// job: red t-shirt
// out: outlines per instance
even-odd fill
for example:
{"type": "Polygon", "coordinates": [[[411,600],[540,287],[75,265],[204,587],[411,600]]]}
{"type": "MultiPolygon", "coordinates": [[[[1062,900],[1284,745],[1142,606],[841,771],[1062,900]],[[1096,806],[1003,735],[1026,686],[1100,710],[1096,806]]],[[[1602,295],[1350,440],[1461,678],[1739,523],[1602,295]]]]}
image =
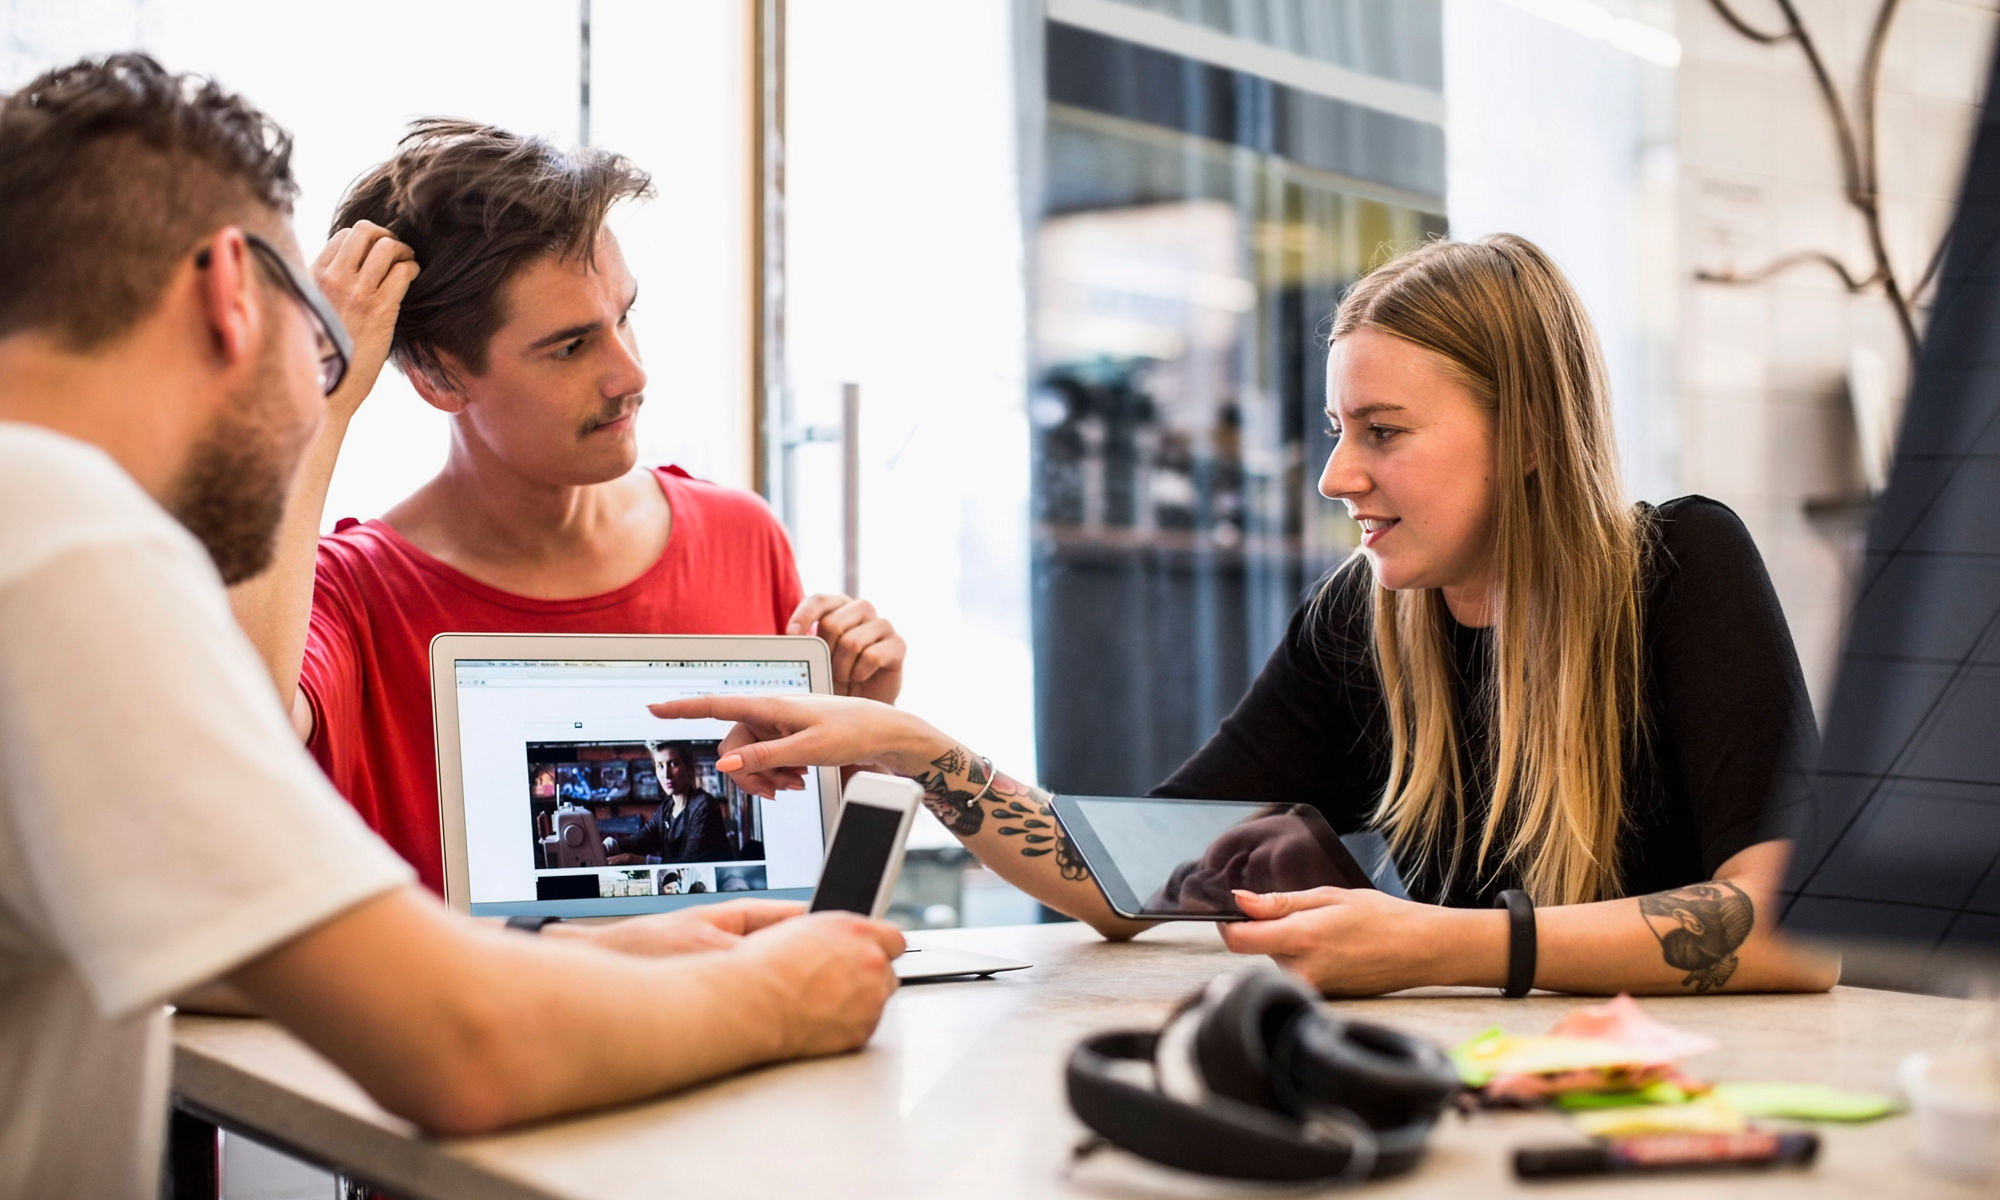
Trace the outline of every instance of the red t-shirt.
{"type": "Polygon", "coordinates": [[[611,592],[579,599],[545,600],[517,596],[479,582],[421,551],[380,520],[344,520],[319,543],[313,608],[299,685],[313,708],[314,731],[308,747],[335,786],[383,838],[417,868],[423,883],[441,894],[443,883],[435,751],[428,657],[431,638],[442,632],[780,634],[803,596],[792,552],[781,526],[759,496],[692,479],[675,467],[655,471],[673,513],[669,540],[661,557],[636,580],[611,592]]]}

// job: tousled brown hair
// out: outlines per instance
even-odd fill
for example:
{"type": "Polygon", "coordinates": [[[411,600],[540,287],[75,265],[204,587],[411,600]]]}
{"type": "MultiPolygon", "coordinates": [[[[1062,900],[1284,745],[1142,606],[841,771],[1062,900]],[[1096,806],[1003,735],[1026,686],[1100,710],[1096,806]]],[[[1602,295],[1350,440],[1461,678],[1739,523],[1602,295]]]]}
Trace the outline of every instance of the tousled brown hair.
{"type": "Polygon", "coordinates": [[[250,103],[199,75],[170,73],[148,55],[129,53],[85,60],[44,73],[0,100],[0,336],[46,330],[72,351],[86,352],[121,335],[157,304],[179,261],[214,229],[232,222],[267,227],[290,215],[297,188],[290,166],[291,136],[250,103]]]}
{"type": "Polygon", "coordinates": [[[1597,338],[1575,289],[1539,247],[1503,233],[1472,242],[1433,242],[1388,263],[1356,283],[1337,310],[1330,341],[1370,327],[1436,354],[1494,420],[1498,595],[1486,685],[1476,689],[1490,722],[1492,761],[1474,766],[1490,779],[1491,805],[1481,827],[1463,831],[1470,781],[1462,777],[1444,601],[1437,589],[1393,591],[1373,586],[1374,646],[1391,736],[1391,770],[1375,818],[1398,850],[1448,851],[1451,875],[1468,840],[1481,874],[1509,865],[1539,904],[1576,903],[1619,895],[1618,843],[1626,827],[1625,794],[1627,760],[1645,740],[1640,597],[1647,539],[1644,516],[1626,501],[1620,480],[1607,381],[1597,338]]]}
{"type": "Polygon", "coordinates": [[[392,357],[403,370],[448,385],[455,382],[442,356],[448,353],[474,375],[485,372],[489,340],[505,319],[500,297],[504,285],[527,264],[545,255],[591,257],[597,233],[615,202],[652,195],[651,176],[620,155],[592,147],[565,151],[544,139],[517,134],[489,125],[443,117],[414,121],[394,157],[365,173],[351,186],[335,212],[333,231],[366,219],[384,227],[413,248],[420,271],[403,301],[392,342],[392,357]]]}

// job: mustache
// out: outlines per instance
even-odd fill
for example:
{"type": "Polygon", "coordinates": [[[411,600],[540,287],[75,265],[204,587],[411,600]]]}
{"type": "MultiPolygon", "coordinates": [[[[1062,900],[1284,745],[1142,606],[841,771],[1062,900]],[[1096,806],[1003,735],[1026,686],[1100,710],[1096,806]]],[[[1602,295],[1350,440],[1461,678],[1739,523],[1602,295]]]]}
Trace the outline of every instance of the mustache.
{"type": "Polygon", "coordinates": [[[608,406],[605,410],[585,423],[581,432],[587,434],[603,426],[637,413],[644,403],[643,394],[621,399],[608,406]]]}

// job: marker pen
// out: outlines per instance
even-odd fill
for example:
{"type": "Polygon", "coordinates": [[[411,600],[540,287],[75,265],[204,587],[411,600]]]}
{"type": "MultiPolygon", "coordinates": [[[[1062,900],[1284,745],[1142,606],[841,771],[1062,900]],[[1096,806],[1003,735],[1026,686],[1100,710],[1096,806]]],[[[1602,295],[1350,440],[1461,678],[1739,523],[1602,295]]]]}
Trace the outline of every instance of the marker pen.
{"type": "Polygon", "coordinates": [[[1526,1181],[1606,1174],[1810,1165],[1820,1146],[1816,1133],[1661,1134],[1630,1137],[1582,1146],[1522,1147],[1514,1156],[1515,1174],[1526,1181]]]}

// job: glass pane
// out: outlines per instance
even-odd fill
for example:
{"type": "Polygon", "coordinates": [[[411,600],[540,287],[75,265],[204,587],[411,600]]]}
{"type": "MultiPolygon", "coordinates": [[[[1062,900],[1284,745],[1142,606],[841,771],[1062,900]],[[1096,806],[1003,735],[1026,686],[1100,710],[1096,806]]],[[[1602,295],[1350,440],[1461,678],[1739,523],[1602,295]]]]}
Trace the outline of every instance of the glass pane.
{"type": "MultiPolygon", "coordinates": [[[[1165,777],[1212,732],[1244,692],[1307,590],[1354,546],[1355,526],[1315,489],[1324,454],[1324,330],[1341,291],[1380,256],[1442,231],[1442,138],[1437,128],[1070,28],[1051,26],[1044,163],[1045,215],[1035,235],[1033,566],[1038,738],[1044,786],[1079,794],[1139,794],[1165,777]],[[1332,129],[1390,128],[1394,143],[1288,137],[1302,123],[1332,129]]],[[[1434,61],[1415,77],[1436,80],[1437,37],[1401,42],[1428,47],[1434,61]]],[[[1387,10],[1355,5],[1356,20],[1387,10]]]]}
{"type": "MultiPolygon", "coordinates": [[[[784,134],[783,379],[770,418],[780,449],[773,481],[811,589],[842,582],[840,399],[844,383],[861,387],[859,588],[910,637],[906,705],[1046,786],[1111,794],[1143,792],[1182,760],[1234,705],[1306,587],[1353,544],[1352,524],[1312,491],[1319,466],[1324,323],[1340,290],[1382,251],[1442,230],[1443,134],[1424,102],[1413,116],[1299,91],[1052,20],[1035,4],[873,0],[841,6],[791,4],[787,19],[784,134]]],[[[1162,0],[1147,14],[1326,64],[1434,92],[1441,77],[1439,4],[1179,5],[1162,0]]],[[[932,907],[977,921],[988,894],[920,867],[905,872],[904,916],[932,907]]],[[[953,845],[927,820],[917,844],[953,845]]]]}
{"type": "Polygon", "coordinates": [[[611,222],[641,290],[633,318],[648,377],[646,414],[639,424],[640,461],[645,464],[676,463],[696,476],[738,488],[751,486],[750,399],[747,388],[749,189],[743,4],[661,4],[646,0],[591,0],[591,143],[624,154],[652,173],[657,195],[615,211],[611,222]]]}
{"type": "MultiPolygon", "coordinates": [[[[861,387],[859,590],[904,632],[911,649],[902,703],[1026,777],[1035,771],[1028,625],[1026,343],[1010,4],[937,5],[929,0],[867,0],[858,3],[789,5],[786,38],[784,313],[785,380],[794,431],[838,427],[843,384],[861,387]]],[[[833,440],[795,447],[786,508],[808,591],[842,586],[841,449],[833,440]]],[[[919,841],[949,838],[930,825],[919,841]]]]}

